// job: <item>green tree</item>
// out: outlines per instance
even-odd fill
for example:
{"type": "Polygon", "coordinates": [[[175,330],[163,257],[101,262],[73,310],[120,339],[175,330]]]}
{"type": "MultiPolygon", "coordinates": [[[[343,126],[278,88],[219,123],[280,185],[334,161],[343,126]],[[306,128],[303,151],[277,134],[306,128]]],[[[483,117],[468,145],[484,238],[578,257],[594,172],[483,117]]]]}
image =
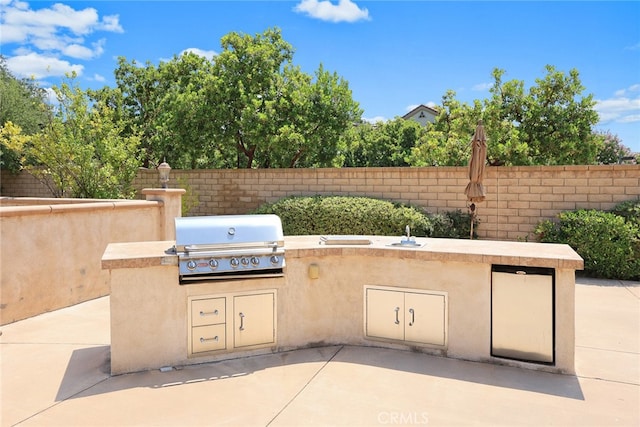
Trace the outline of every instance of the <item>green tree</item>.
{"type": "Polygon", "coordinates": [[[478,121],[482,116],[482,109],[479,101],[474,102],[473,107],[456,99],[454,91],[448,90],[443,97],[441,104],[438,108],[439,113],[434,123],[427,125],[427,133],[420,143],[413,148],[410,160],[411,166],[457,166],[466,165],[470,156],[470,142],[475,130],[478,121]]]}
{"type": "MultiPolygon", "coordinates": [[[[46,90],[42,88],[32,79],[18,79],[8,70],[4,57],[0,56],[0,129],[10,122],[20,130],[20,134],[31,135],[39,132],[48,120],[50,111],[47,101],[47,95],[46,90]]],[[[0,147],[0,168],[15,171],[20,169],[20,153],[10,149],[4,142],[0,147]]],[[[10,132],[5,132],[5,138],[10,134],[15,134],[15,128],[10,132]]]]}
{"type": "Polygon", "coordinates": [[[221,42],[223,50],[216,59],[214,65],[215,78],[210,88],[208,103],[214,107],[213,120],[217,123],[215,137],[224,148],[221,155],[237,168],[267,167],[330,166],[338,151],[338,138],[361,114],[358,104],[353,100],[347,83],[336,74],[328,72],[320,65],[313,78],[292,64],[293,52],[291,45],[282,39],[280,29],[274,28],[253,36],[233,32],[224,36],[221,42]]]}
{"type": "Polygon", "coordinates": [[[491,138],[488,155],[495,163],[548,165],[561,164],[594,164],[602,141],[593,135],[592,127],[598,122],[598,115],[594,109],[595,103],[592,95],[580,96],[585,89],[581,84],[578,71],[572,68],[568,75],[547,64],[546,68],[547,74],[543,79],[536,79],[536,85],[532,86],[526,95],[521,81],[502,82],[503,70],[495,69],[493,73],[495,81],[491,91],[493,97],[485,102],[485,110],[489,111],[487,126],[491,138]]]}
{"type": "Polygon", "coordinates": [[[149,63],[144,67],[120,57],[115,73],[117,85],[116,89],[104,88],[93,93],[94,99],[101,100],[112,106],[125,121],[127,134],[141,133],[145,166],[151,166],[165,159],[175,168],[295,167],[330,166],[336,155],[339,136],[361,112],[353,100],[347,82],[320,66],[313,77],[292,64],[293,48],[282,38],[279,29],[271,29],[255,36],[243,35],[232,31],[221,39],[222,51],[213,62],[189,52],[155,66],[149,63]]]}
{"type": "Polygon", "coordinates": [[[373,124],[363,123],[353,127],[343,135],[341,153],[343,166],[352,167],[396,167],[409,166],[413,148],[421,143],[426,134],[426,129],[416,121],[397,118],[386,122],[380,122],[373,124]]]}
{"type": "Polygon", "coordinates": [[[595,136],[602,139],[602,145],[596,157],[598,163],[605,164],[615,164],[619,162],[622,157],[631,156],[631,150],[622,144],[618,136],[608,132],[596,132],[595,136]]]}
{"type": "Polygon", "coordinates": [[[117,88],[105,87],[99,90],[89,92],[92,99],[109,107],[117,118],[123,120],[123,134],[127,136],[139,135],[141,143],[141,150],[143,165],[147,167],[151,165],[160,163],[163,150],[158,148],[159,140],[160,117],[162,110],[162,101],[165,97],[167,91],[166,86],[171,81],[161,79],[159,71],[155,66],[148,62],[144,66],[140,66],[136,61],[127,62],[126,58],[118,57],[118,66],[114,72],[117,88]]]}
{"type": "Polygon", "coordinates": [[[123,123],[117,117],[112,109],[103,103],[91,104],[88,95],[78,87],[73,73],[58,87],[53,88],[57,96],[58,102],[55,112],[42,131],[27,138],[18,138],[14,128],[13,148],[24,153],[24,167],[48,186],[56,197],[105,198],[119,198],[133,196],[134,190],[131,184],[139,167],[138,154],[139,137],[135,136],[122,137],[123,123]]]}
{"type": "Polygon", "coordinates": [[[523,80],[503,81],[504,70],[493,69],[494,82],[489,99],[474,101],[472,105],[459,102],[455,97],[455,92],[449,90],[444,96],[435,123],[429,126],[426,138],[414,148],[410,163],[415,166],[434,165],[466,165],[470,154],[469,143],[473,135],[477,121],[483,119],[488,145],[487,155],[489,163],[495,165],[543,165],[566,164],[594,164],[603,144],[602,139],[593,134],[592,128],[599,121],[592,95],[582,96],[584,88],[575,69],[566,74],[549,65],[545,68],[548,74],[542,79],[536,79],[536,83],[526,92],[523,80]]]}

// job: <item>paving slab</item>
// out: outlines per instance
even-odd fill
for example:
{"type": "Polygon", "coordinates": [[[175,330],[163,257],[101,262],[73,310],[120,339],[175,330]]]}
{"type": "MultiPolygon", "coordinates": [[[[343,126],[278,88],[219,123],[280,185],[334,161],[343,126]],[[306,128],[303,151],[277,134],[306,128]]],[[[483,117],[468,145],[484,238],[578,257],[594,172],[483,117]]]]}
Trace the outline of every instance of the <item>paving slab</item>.
{"type": "Polygon", "coordinates": [[[493,365],[428,356],[416,353],[358,347],[345,347],[274,421],[272,426],[309,425],[415,425],[419,424],[442,425],[465,425],[470,424],[493,425],[633,425],[638,419],[637,404],[640,397],[637,386],[493,365]]]}
{"type": "Polygon", "coordinates": [[[185,367],[163,372],[157,370],[117,376],[109,376],[109,297],[102,298],[0,327],[0,426],[170,426],[224,425],[237,426],[367,425],[601,425],[640,426],[640,283],[579,278],[576,290],[576,375],[562,375],[379,348],[340,346],[320,347],[185,367]]]}
{"type": "Polygon", "coordinates": [[[339,348],[326,347],[232,360],[211,364],[191,366],[167,372],[153,371],[116,376],[68,399],[20,424],[26,426],[52,425],[81,426],[197,426],[208,425],[267,426],[277,415],[317,373],[339,348]]]}

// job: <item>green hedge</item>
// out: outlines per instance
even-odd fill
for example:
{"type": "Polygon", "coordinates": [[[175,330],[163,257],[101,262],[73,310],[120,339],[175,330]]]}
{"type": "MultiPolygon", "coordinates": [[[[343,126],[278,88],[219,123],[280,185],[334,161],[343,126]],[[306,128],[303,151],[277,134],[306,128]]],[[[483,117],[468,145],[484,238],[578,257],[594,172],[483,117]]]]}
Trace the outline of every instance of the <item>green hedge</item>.
{"type": "Polygon", "coordinates": [[[422,209],[388,201],[364,197],[336,196],[292,196],[261,206],[252,213],[263,214],[270,213],[278,215],[282,219],[284,235],[382,235],[391,236],[404,234],[405,226],[410,225],[412,235],[432,237],[469,237],[469,215],[459,211],[436,215],[432,215],[422,209]]]}
{"type": "Polygon", "coordinates": [[[630,280],[640,280],[640,228],[638,212],[640,212],[640,200],[618,204],[612,211],[584,210],[566,211],[559,214],[556,221],[542,220],[536,227],[535,232],[540,242],[564,243],[570,245],[584,260],[586,273],[593,276],[613,279],[630,280]]]}

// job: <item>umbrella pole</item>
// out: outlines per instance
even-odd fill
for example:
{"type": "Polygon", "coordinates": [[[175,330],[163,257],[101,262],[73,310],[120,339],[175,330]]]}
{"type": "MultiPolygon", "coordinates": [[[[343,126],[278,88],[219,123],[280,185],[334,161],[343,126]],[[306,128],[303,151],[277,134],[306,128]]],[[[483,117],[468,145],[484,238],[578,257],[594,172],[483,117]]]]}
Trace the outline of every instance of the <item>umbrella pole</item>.
{"type": "Polygon", "coordinates": [[[475,203],[472,203],[469,207],[470,213],[471,211],[470,220],[470,240],[473,240],[473,231],[475,215],[475,210],[476,208],[475,203]]]}
{"type": "Polygon", "coordinates": [[[470,240],[473,240],[473,227],[474,223],[473,218],[473,214],[471,218],[470,233],[470,240]]]}

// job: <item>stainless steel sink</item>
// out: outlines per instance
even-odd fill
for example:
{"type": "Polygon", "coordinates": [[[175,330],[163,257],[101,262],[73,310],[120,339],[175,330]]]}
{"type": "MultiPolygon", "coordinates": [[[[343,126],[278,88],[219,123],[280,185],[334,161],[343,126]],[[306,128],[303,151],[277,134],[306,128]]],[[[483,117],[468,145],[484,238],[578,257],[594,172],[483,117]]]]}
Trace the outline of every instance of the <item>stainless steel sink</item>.
{"type": "Polygon", "coordinates": [[[398,247],[420,247],[424,245],[423,243],[418,243],[415,241],[415,237],[411,236],[410,229],[409,225],[407,225],[405,229],[406,236],[402,238],[400,242],[395,242],[387,245],[387,246],[398,247]]]}
{"type": "Polygon", "coordinates": [[[402,241],[389,244],[386,246],[401,247],[420,247],[424,245],[423,243],[419,243],[414,240],[402,240],[402,241]]]}

